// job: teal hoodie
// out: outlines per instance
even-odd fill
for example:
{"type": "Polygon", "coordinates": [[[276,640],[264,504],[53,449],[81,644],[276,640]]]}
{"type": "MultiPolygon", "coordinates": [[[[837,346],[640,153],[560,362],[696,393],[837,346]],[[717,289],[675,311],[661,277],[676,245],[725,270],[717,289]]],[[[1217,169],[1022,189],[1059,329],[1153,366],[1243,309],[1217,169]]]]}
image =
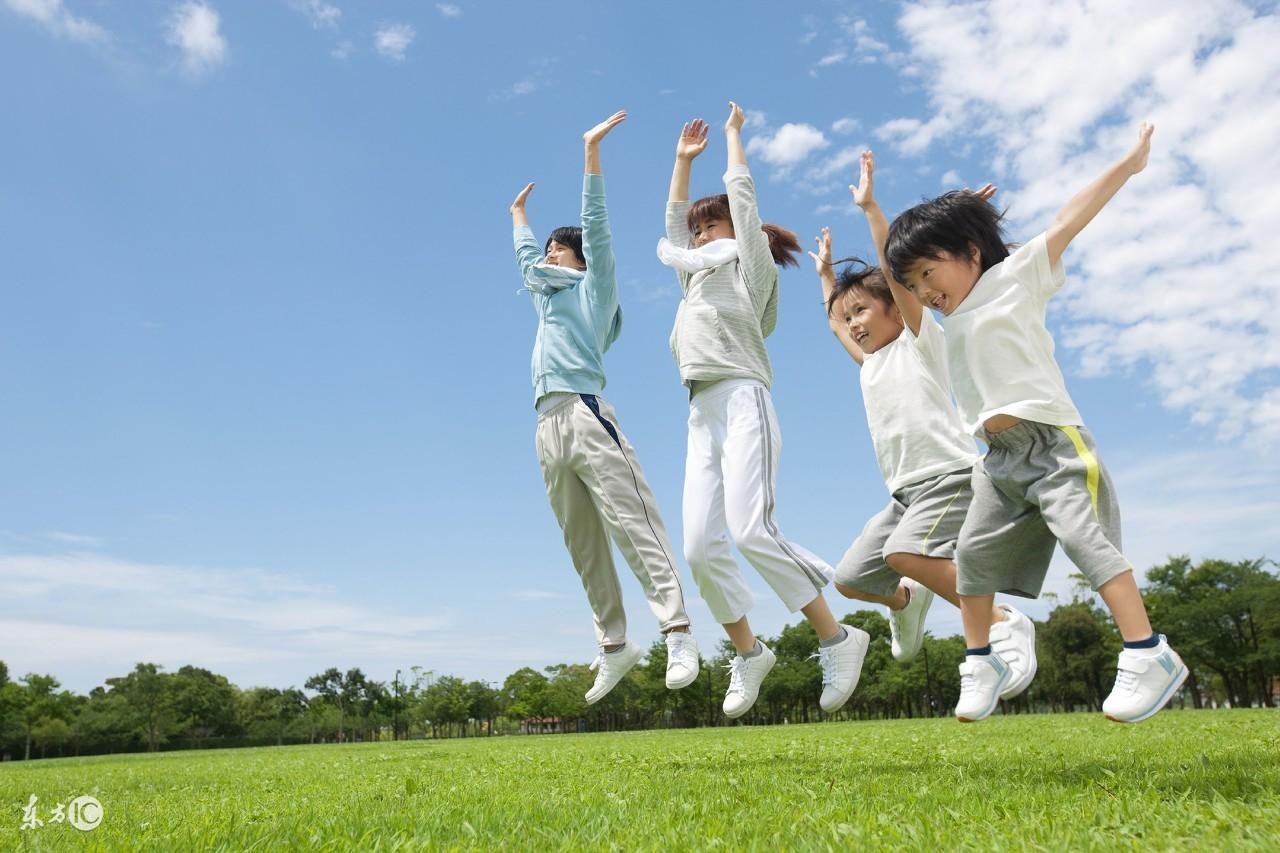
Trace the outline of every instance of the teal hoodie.
{"type": "MultiPolygon", "coordinates": [[[[532,375],[535,403],[548,392],[564,392],[597,395],[606,385],[602,355],[621,333],[622,313],[618,298],[615,263],[605,201],[603,176],[584,175],[582,210],[583,252],[587,267],[585,275],[574,284],[545,292],[528,289],[539,320],[532,357],[532,375]]],[[[516,226],[513,235],[517,261],[523,277],[545,254],[528,226],[516,226]]]]}

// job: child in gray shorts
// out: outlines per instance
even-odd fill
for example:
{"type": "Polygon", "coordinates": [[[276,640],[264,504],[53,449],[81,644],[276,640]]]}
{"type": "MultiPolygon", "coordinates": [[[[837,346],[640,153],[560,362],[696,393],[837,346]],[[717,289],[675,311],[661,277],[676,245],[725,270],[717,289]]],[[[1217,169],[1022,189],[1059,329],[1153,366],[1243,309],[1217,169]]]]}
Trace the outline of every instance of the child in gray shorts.
{"type": "Polygon", "coordinates": [[[947,355],[960,415],[969,431],[989,444],[988,454],[974,470],[972,504],[957,543],[958,583],[967,649],[956,716],[966,722],[989,716],[1011,675],[1012,666],[990,645],[986,615],[995,592],[1038,597],[1056,541],[1089,580],[1109,608],[1124,640],[1114,688],[1102,707],[1107,718],[1127,723],[1146,719],[1162,708],[1186,679],[1187,669],[1164,637],[1153,632],[1131,567],[1121,552],[1119,516],[1111,481],[1066,387],[1045,322],[1047,302],[1065,283],[1061,257],[1067,246],[1130,177],[1146,168],[1152,128],[1144,123],[1135,148],[1069,201],[1045,232],[1010,253],[1001,230],[1001,216],[988,202],[971,193],[949,193],[903,212],[890,227],[885,265],[925,304],[943,313],[947,355]]]}
{"type": "MultiPolygon", "coordinates": [[[[955,543],[973,496],[969,480],[977,455],[972,437],[964,428],[953,404],[942,329],[916,298],[878,268],[852,264],[837,275],[833,268],[830,229],[824,229],[817,254],[812,254],[822,285],[830,328],[860,368],[860,380],[869,428],[881,472],[891,495],[890,503],[867,523],[836,569],[836,589],[847,597],[884,604],[889,608],[892,653],[898,660],[910,660],[921,648],[926,614],[936,593],[957,606],[955,543]]],[[[1007,698],[1023,691],[1035,675],[1034,624],[1016,609],[990,602],[986,616],[994,644],[1018,671],[1003,690],[1007,698]]],[[[889,226],[873,195],[874,158],[869,151],[862,156],[860,184],[853,189],[854,200],[864,212],[879,252],[889,226]]]]}

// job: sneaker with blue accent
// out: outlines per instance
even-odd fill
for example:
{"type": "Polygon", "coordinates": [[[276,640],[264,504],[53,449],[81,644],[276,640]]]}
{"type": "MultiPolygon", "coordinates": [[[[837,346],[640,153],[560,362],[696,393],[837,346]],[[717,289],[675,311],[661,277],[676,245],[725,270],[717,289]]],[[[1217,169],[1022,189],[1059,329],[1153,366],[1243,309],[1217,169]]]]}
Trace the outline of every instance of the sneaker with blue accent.
{"type": "Polygon", "coordinates": [[[1188,670],[1178,654],[1169,646],[1165,635],[1160,635],[1158,646],[1150,649],[1123,649],[1120,653],[1115,684],[1112,691],[1103,704],[1104,716],[1112,721],[1135,723],[1151,717],[1166,705],[1187,678],[1188,670]]]}
{"type": "Polygon", "coordinates": [[[995,652],[985,655],[967,655],[964,663],[959,665],[961,693],[954,713],[960,722],[971,722],[983,720],[992,713],[999,700],[1001,692],[1005,690],[1012,678],[1012,670],[995,652]]]}
{"type": "Polygon", "coordinates": [[[999,608],[1005,613],[1005,619],[991,626],[989,636],[992,649],[1011,669],[1010,682],[1000,695],[1000,699],[1007,700],[1015,697],[1026,690],[1036,675],[1037,666],[1034,622],[1020,611],[1008,605],[1000,604],[999,608]]]}

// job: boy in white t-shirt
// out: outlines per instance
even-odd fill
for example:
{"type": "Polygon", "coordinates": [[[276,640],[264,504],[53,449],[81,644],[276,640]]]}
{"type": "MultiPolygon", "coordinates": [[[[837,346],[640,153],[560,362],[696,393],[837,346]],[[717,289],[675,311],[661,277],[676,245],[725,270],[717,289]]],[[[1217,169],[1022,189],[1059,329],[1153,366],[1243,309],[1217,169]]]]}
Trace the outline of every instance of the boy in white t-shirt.
{"type": "Polygon", "coordinates": [[[949,193],[903,212],[890,227],[885,253],[886,266],[922,303],[943,313],[947,356],[960,415],[967,428],[990,446],[973,475],[974,499],[957,541],[958,588],[967,647],[956,714],[961,721],[980,720],[990,714],[1013,672],[989,644],[989,613],[995,592],[1038,597],[1056,541],[1087,578],[1109,608],[1124,641],[1114,688],[1102,706],[1106,717],[1119,722],[1139,722],[1161,709],[1186,679],[1187,669],[1164,637],[1153,632],[1131,567],[1121,552],[1119,512],[1110,478],[1098,460],[1094,443],[1068,393],[1045,322],[1047,303],[1065,281],[1061,257],[1067,246],[1126,182],[1147,166],[1152,128],[1144,123],[1135,147],[1065,205],[1047,230],[1010,254],[1001,231],[1001,214],[971,193],[949,193]]]}
{"type": "MultiPolygon", "coordinates": [[[[871,437],[883,478],[892,497],[888,505],[869,520],[836,568],[836,589],[845,597],[882,604],[889,609],[892,655],[899,660],[911,660],[921,648],[926,614],[936,593],[957,607],[955,543],[972,499],[971,474],[977,455],[972,436],[965,430],[953,405],[942,328],[920,302],[880,268],[853,264],[836,274],[832,258],[830,229],[824,227],[817,254],[811,253],[821,282],[830,329],[860,369],[860,383],[871,437]]],[[[1007,699],[1023,692],[1036,674],[1034,623],[1017,609],[993,603],[988,612],[992,644],[1014,673],[1000,696],[1007,699]]],[[[859,185],[850,187],[855,201],[865,214],[877,252],[882,252],[889,225],[873,194],[874,156],[864,151],[859,185]]],[[[990,185],[978,193],[985,198],[995,190],[990,185]]]]}

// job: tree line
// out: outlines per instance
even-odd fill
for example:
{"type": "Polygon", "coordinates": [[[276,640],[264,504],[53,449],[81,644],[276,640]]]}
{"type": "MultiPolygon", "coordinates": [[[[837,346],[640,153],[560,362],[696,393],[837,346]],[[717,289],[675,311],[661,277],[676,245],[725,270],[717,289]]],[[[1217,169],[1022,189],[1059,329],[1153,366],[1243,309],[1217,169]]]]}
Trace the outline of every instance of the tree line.
{"type": "MultiPolygon", "coordinates": [[[[679,692],[665,689],[665,644],[657,640],[646,658],[602,702],[588,706],[583,697],[595,677],[585,664],[556,664],[541,671],[526,667],[511,673],[501,684],[464,679],[416,667],[389,683],[369,679],[360,669],[328,669],[307,679],[301,687],[239,689],[224,676],[190,665],[168,673],[154,663],[144,663],[82,696],[61,688],[55,676],[31,673],[14,680],[0,660],[0,758],[15,759],[170,749],[574,731],[601,731],[729,725],[720,711],[733,649],[725,642],[704,665],[698,681],[679,692]]],[[[1176,557],[1146,572],[1145,600],[1156,628],[1170,636],[1191,672],[1179,702],[1194,707],[1275,707],[1280,697],[1280,579],[1268,559],[1229,561],[1210,559],[1193,566],[1187,557],[1176,557]]],[[[784,627],[777,637],[763,639],[777,654],[777,663],[746,722],[765,725],[823,720],[947,716],[959,695],[957,666],[965,648],[962,637],[926,638],[921,654],[905,664],[890,656],[888,620],[878,611],[860,610],[843,618],[873,636],[858,687],[848,704],[834,716],[820,712],[821,673],[812,656],[818,641],[807,621],[784,627]]],[[[1001,707],[1005,713],[1098,711],[1113,682],[1121,641],[1113,623],[1082,583],[1069,601],[1057,603],[1045,621],[1036,623],[1039,672],[1028,692],[1001,707]]]]}

